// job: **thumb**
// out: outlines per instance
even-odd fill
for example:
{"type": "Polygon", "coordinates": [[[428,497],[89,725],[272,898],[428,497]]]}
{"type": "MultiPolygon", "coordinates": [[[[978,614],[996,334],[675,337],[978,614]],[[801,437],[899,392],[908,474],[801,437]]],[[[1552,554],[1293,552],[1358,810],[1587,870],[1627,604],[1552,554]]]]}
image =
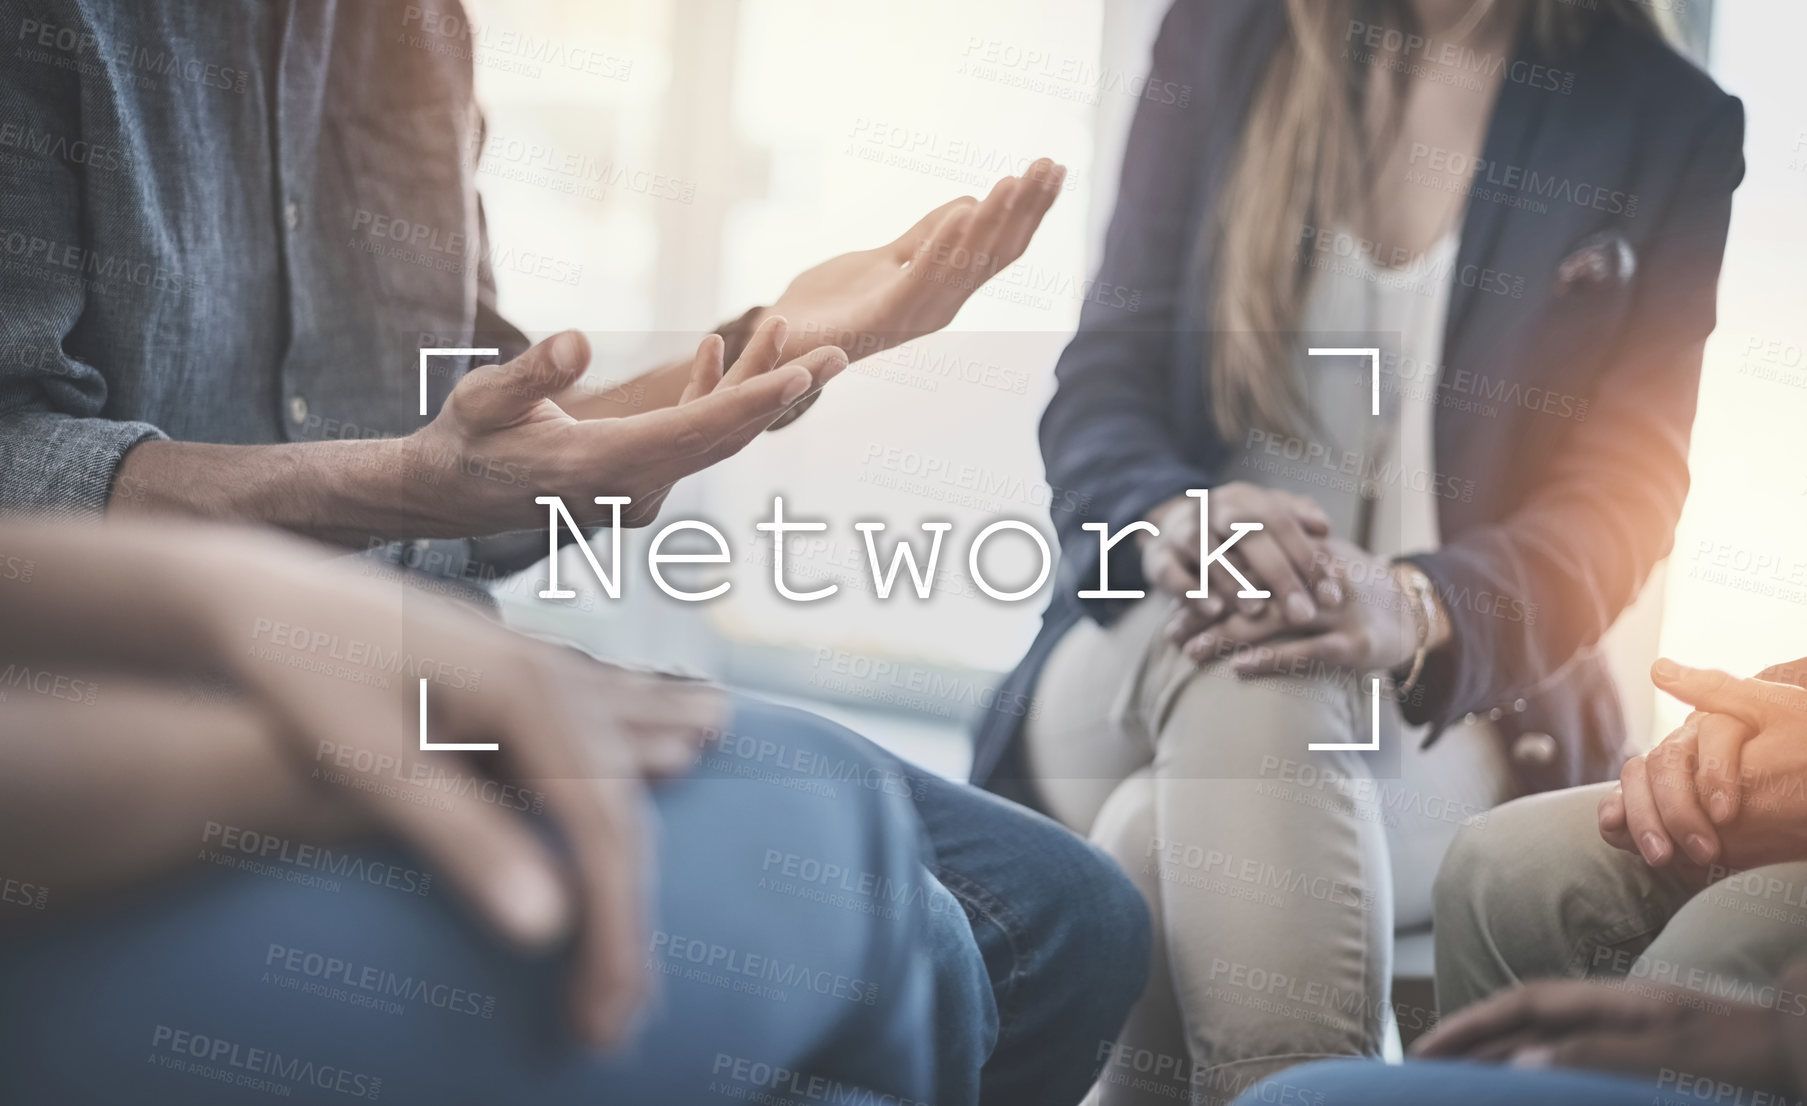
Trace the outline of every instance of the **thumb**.
{"type": "Polygon", "coordinates": [[[482,366],[467,374],[455,387],[447,405],[455,403],[461,416],[483,427],[507,425],[534,407],[540,400],[557,395],[576,381],[590,364],[590,345],[581,331],[566,330],[544,340],[507,364],[482,366]]]}

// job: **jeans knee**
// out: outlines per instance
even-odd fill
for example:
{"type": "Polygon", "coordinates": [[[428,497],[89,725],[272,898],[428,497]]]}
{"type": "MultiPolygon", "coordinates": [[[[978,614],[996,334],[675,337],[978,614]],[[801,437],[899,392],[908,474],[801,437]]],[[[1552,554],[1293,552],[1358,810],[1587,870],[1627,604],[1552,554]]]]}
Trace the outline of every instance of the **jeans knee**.
{"type": "Polygon", "coordinates": [[[1114,1037],[1145,986],[1152,949],[1153,921],[1147,901],[1114,860],[1091,843],[1073,837],[1058,860],[1068,893],[1059,900],[1060,919],[1046,953],[1071,1001],[1091,1009],[1094,1023],[1086,1028],[1086,1047],[1114,1037]]]}

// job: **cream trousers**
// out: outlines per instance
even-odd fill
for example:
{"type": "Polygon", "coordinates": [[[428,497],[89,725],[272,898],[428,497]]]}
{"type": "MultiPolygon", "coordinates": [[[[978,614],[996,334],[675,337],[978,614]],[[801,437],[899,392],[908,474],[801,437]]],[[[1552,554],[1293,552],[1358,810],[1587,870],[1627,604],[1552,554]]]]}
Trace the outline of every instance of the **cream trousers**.
{"type": "Polygon", "coordinates": [[[1368,681],[1344,674],[1240,680],[1223,661],[1196,667],[1164,639],[1173,600],[1157,594],[1139,602],[1108,628],[1085,620],[1059,642],[1040,678],[1024,733],[1029,763],[1049,813],[1113,854],[1148,900],[1156,929],[1150,983],[1103,1068],[1097,1093],[1103,1106],[1132,1103],[1225,1102],[1266,1074],[1314,1058],[1378,1053],[1385,1024],[1395,920],[1394,856],[1403,856],[1400,898],[1414,921],[1428,920],[1435,865],[1462,822],[1498,802],[1507,772],[1491,741],[1433,745],[1439,784],[1401,790],[1397,779],[1409,737],[1391,703],[1382,703],[1382,755],[1308,749],[1309,744],[1366,742],[1371,731],[1368,681]],[[1389,836],[1409,839],[1405,851],[1390,848],[1389,836]]]}

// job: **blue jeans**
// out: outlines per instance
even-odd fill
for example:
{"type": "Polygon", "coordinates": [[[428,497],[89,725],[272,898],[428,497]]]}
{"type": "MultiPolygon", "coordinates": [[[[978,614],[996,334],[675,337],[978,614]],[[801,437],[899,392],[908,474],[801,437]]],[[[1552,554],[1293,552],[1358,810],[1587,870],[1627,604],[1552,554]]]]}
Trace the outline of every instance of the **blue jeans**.
{"type": "Polygon", "coordinates": [[[978,1100],[997,1103],[1074,1101],[1083,1093],[1098,1040],[1111,1038],[1141,984],[1148,928],[1137,897],[1104,858],[1064,831],[970,789],[927,777],[838,726],[804,713],[742,699],[733,725],[690,777],[658,789],[652,803],[656,854],[646,957],[656,996],[630,1046],[610,1057],[586,1053],[564,1034],[562,955],[524,956],[493,942],[442,884],[394,849],[309,852],[303,844],[201,832],[198,869],[129,907],[17,942],[0,954],[0,1103],[243,1103],[263,1092],[297,1101],[718,1103],[748,1098],[859,1100],[857,1090],[946,1106],[978,1100]]]}
{"type": "Polygon", "coordinates": [[[1524,1069],[1464,1062],[1415,1062],[1393,1067],[1371,1060],[1338,1060],[1310,1064],[1276,1074],[1248,1089],[1232,1106],[1450,1106],[1525,1106],[1529,1104],[1571,1106],[1683,1106],[1700,1101],[1683,1095],[1668,1095],[1651,1083],[1609,1075],[1568,1070],[1524,1069]]]}

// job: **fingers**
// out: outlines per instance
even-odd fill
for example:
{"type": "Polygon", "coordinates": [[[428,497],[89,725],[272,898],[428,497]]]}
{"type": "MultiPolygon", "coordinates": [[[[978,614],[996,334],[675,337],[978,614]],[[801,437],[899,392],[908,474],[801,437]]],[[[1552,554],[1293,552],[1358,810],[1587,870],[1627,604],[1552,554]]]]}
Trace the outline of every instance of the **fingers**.
{"type": "Polygon", "coordinates": [[[722,380],[725,342],[719,335],[709,334],[702,340],[693,358],[690,376],[679,402],[687,403],[701,396],[710,394],[722,380]]]}
{"type": "Polygon", "coordinates": [[[580,909],[575,972],[570,993],[573,1020],[584,1040],[602,1046],[619,1042],[645,998],[647,983],[640,957],[643,943],[640,818],[642,789],[624,740],[606,714],[571,709],[579,698],[557,678],[569,669],[548,656],[534,679],[517,680],[520,690],[503,721],[503,747],[520,774],[531,781],[546,798],[546,809],[569,851],[580,909]]]}
{"type": "Polygon", "coordinates": [[[1237,547],[1263,589],[1272,593],[1268,601],[1276,605],[1287,622],[1296,625],[1306,625],[1318,616],[1314,583],[1309,577],[1316,559],[1315,552],[1303,532],[1289,516],[1282,516],[1269,523],[1264,531],[1249,534],[1237,547]]]}
{"type": "Polygon", "coordinates": [[[1660,819],[1669,840],[1678,844],[1691,860],[1703,866],[1711,863],[1720,855],[1718,836],[1702,804],[1696,786],[1699,722],[1697,713],[1646,757],[1645,770],[1660,819]]]}
{"type": "Polygon", "coordinates": [[[683,404],[610,421],[579,424],[630,463],[642,465],[674,481],[711,463],[722,443],[733,439],[747,426],[757,424],[761,430],[814,386],[810,357],[838,359],[844,368],[845,355],[832,347],[823,347],[798,361],[731,386],[725,379],[709,394],[683,404]]]}
{"type": "MultiPolygon", "coordinates": [[[[936,287],[951,293],[956,306],[945,313],[950,317],[952,312],[978,284],[970,276],[962,273],[962,269],[971,270],[975,261],[965,242],[977,205],[968,197],[962,202],[958,201],[941,209],[942,213],[930,234],[920,240],[909,261],[908,275],[918,280],[926,280],[936,287]]],[[[920,284],[909,291],[920,291],[920,284]]]]}
{"type": "Polygon", "coordinates": [[[1235,663],[1235,671],[1240,678],[1309,673],[1321,666],[1336,667],[1350,667],[1356,658],[1354,644],[1349,635],[1339,630],[1288,641],[1272,646],[1262,646],[1239,654],[1235,663]]]}
{"type": "Polygon", "coordinates": [[[566,330],[535,345],[519,357],[505,364],[478,366],[456,384],[447,405],[455,405],[461,416],[482,427],[506,426],[528,412],[543,399],[554,396],[577,381],[590,363],[590,348],[586,337],[580,331],[566,330]]]}
{"type": "Polygon", "coordinates": [[[1215,659],[1233,655],[1247,660],[1247,650],[1258,649],[1278,635],[1287,632],[1288,628],[1274,608],[1270,607],[1253,616],[1236,611],[1226,611],[1212,626],[1190,638],[1184,645],[1184,652],[1193,663],[1202,664],[1215,659]]]}
{"type": "Polygon", "coordinates": [[[770,371],[778,364],[788,333],[788,322],[783,316],[773,315],[766,318],[749,338],[743,351],[721,380],[721,386],[731,388],[770,371]]]}
{"type": "Polygon", "coordinates": [[[1166,639],[1174,645],[1183,648],[1186,644],[1207,631],[1219,621],[1218,616],[1206,614],[1202,607],[1204,603],[1215,601],[1199,600],[1182,600],[1175,603],[1164,630],[1166,639]]]}
{"type": "Polygon", "coordinates": [[[373,794],[373,812],[459,890],[488,924],[513,943],[528,948],[544,947],[570,930],[577,908],[566,889],[554,859],[523,820],[471,792],[447,791],[442,794],[449,806],[420,804],[404,796],[391,798],[373,794]]]}
{"type": "Polygon", "coordinates": [[[590,661],[584,666],[592,670],[588,680],[603,709],[616,719],[628,741],[636,770],[645,777],[670,777],[694,767],[700,750],[721,731],[728,717],[727,699],[711,684],[631,673],[623,673],[590,661]]]}
{"type": "Polygon", "coordinates": [[[1634,1031],[1609,1031],[1579,1034],[1538,1047],[1528,1055],[1514,1056],[1511,1061],[1515,1066],[1576,1068],[1632,1076],[1654,1077],[1678,1055],[1685,1055],[1688,1040],[1678,1038],[1674,1031],[1656,1034],[1634,1031]]]}
{"type": "Polygon", "coordinates": [[[571,993],[574,1021],[586,1039],[601,1046],[616,1043],[625,1035],[647,994],[647,982],[640,952],[645,948],[642,894],[641,785],[631,774],[632,763],[624,759],[619,773],[598,774],[593,778],[548,779],[540,782],[548,807],[570,847],[583,913],[577,947],[577,965],[571,993]]]}
{"type": "Polygon", "coordinates": [[[806,398],[814,395],[828,382],[846,368],[849,362],[848,356],[839,347],[824,346],[814,349],[786,365],[778,372],[790,372],[800,369],[806,373],[808,381],[799,397],[780,400],[778,414],[772,415],[762,410],[723,437],[707,452],[706,463],[712,464],[737,452],[806,398]]]}
{"type": "Polygon", "coordinates": [[[1627,852],[1637,852],[1627,827],[1622,785],[1618,785],[1602,797],[1597,809],[1597,818],[1600,835],[1609,845],[1627,852]]]}
{"type": "Polygon", "coordinates": [[[1650,1023],[1652,1016],[1637,997],[1605,984],[1566,980],[1533,982],[1462,1010],[1442,1021],[1417,1041],[1410,1052],[1420,1058],[1454,1058],[1476,1056],[1495,1043],[1528,1035],[1546,1038],[1587,1029],[1630,1028],[1650,1023]]]}
{"type": "Polygon", "coordinates": [[[989,251],[995,259],[992,271],[998,271],[1016,261],[1024,252],[1047,212],[1059,195],[1066,175],[1066,169],[1046,157],[1032,164],[1016,182],[1009,198],[1009,204],[989,238],[989,251]]]}
{"type": "Polygon", "coordinates": [[[1198,584],[1198,576],[1192,560],[1178,544],[1161,536],[1150,540],[1144,548],[1143,567],[1145,577],[1160,590],[1172,596],[1182,596],[1198,584]]]}
{"type": "Polygon", "coordinates": [[[927,243],[933,240],[937,232],[951,212],[975,206],[977,202],[972,196],[962,196],[932,210],[886,248],[893,258],[900,264],[912,261],[927,243]]]}
{"type": "Polygon", "coordinates": [[[1536,1024],[1533,1006],[1535,985],[1519,987],[1468,1007],[1442,1020],[1412,1044],[1411,1053],[1420,1059],[1467,1057],[1492,1042],[1521,1033],[1536,1024]]]}
{"type": "Polygon", "coordinates": [[[1620,774],[1628,833],[1642,858],[1652,867],[1664,867],[1674,858],[1674,847],[1665,830],[1651,788],[1645,756],[1637,756],[1629,759],[1620,774]]]}
{"type": "MultiPolygon", "coordinates": [[[[1263,529],[1247,533],[1229,553],[1250,577],[1255,589],[1273,593],[1266,599],[1238,597],[1241,609],[1252,614],[1268,601],[1278,605],[1286,619],[1294,625],[1304,625],[1316,618],[1319,601],[1330,607],[1340,605],[1344,591],[1340,582],[1326,569],[1330,561],[1322,539],[1329,534],[1329,520],[1319,505],[1310,498],[1234,482],[1219,488],[1212,498],[1210,512],[1211,540],[1215,545],[1234,536],[1233,523],[1261,522],[1263,529]]],[[[1228,595],[1234,579],[1219,559],[1211,564],[1213,588],[1221,582],[1228,595]]]]}
{"type": "Polygon", "coordinates": [[[1698,733],[1698,770],[1695,783],[1697,793],[1702,797],[1707,814],[1715,825],[1727,825],[1738,815],[1741,795],[1740,778],[1742,748],[1755,732],[1749,725],[1727,715],[1711,714],[1701,716],[1698,733]]]}
{"type": "Polygon", "coordinates": [[[1651,666],[1652,678],[1657,687],[1699,710],[1733,716],[1760,730],[1779,714],[1807,714],[1807,690],[1789,685],[1750,679],[1740,679],[1722,671],[1691,668],[1662,657],[1651,666]]]}

